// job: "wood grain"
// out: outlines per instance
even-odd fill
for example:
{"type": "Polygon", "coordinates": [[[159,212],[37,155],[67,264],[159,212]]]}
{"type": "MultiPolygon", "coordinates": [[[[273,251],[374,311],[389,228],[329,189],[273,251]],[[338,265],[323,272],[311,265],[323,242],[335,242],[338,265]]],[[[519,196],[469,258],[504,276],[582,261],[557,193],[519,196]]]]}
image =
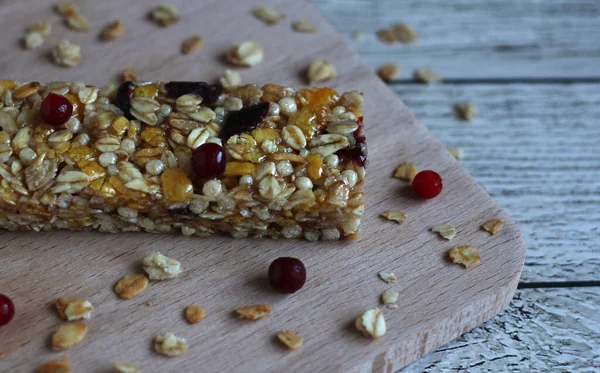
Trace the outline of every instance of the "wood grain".
{"type": "Polygon", "coordinates": [[[453,1],[437,0],[331,0],[313,2],[356,52],[372,67],[392,62],[400,62],[403,68],[402,77],[408,78],[414,69],[430,65],[446,78],[527,78],[542,77],[559,78],[600,77],[600,67],[597,62],[600,55],[600,2],[593,0],[488,0],[457,0],[453,1]],[[419,40],[414,44],[389,46],[378,41],[374,35],[377,30],[397,22],[404,22],[414,26],[419,33],[419,40]],[[364,40],[355,40],[350,36],[354,30],[363,30],[368,34],[364,40]]]}
{"type": "Polygon", "coordinates": [[[430,87],[419,85],[396,85],[392,88],[407,104],[421,121],[446,145],[463,147],[466,157],[461,163],[476,179],[517,221],[524,234],[528,251],[522,281],[597,281],[600,268],[600,197],[600,184],[594,181],[600,172],[600,127],[597,122],[600,115],[600,84],[482,85],[458,85],[444,84],[430,87]],[[465,101],[473,102],[480,110],[481,114],[471,125],[458,121],[452,113],[452,104],[465,101]]]}
{"type": "MultiPolygon", "coordinates": [[[[389,372],[399,368],[488,319],[506,307],[516,287],[524,258],[524,248],[518,228],[415,118],[342,41],[315,10],[303,2],[286,0],[234,2],[230,1],[187,2],[175,1],[184,17],[174,26],[163,30],[144,20],[149,6],[146,1],[131,1],[125,9],[118,0],[80,3],[96,31],[115,17],[126,19],[127,35],[109,45],[95,41],[96,34],[74,34],[57,25],[45,48],[39,52],[17,51],[14,44],[0,44],[0,75],[29,80],[81,79],[102,84],[127,67],[135,67],[143,78],[159,80],[213,80],[226,68],[218,58],[232,43],[255,38],[266,46],[266,61],[258,67],[241,72],[246,81],[271,81],[298,86],[303,84],[300,73],[314,57],[326,58],[338,67],[338,79],[331,84],[338,90],[358,89],[364,92],[368,102],[365,115],[370,146],[367,206],[359,242],[317,243],[298,241],[240,240],[218,237],[204,240],[171,235],[75,233],[3,233],[0,248],[0,288],[14,298],[20,311],[15,321],[0,330],[0,341],[9,356],[0,363],[10,372],[30,372],[43,361],[67,355],[79,372],[106,372],[114,359],[127,359],[139,364],[146,370],[209,371],[310,371],[389,372]],[[60,323],[50,306],[58,295],[90,299],[96,306],[86,341],[64,355],[49,351],[48,336],[60,323]],[[111,288],[121,276],[138,270],[143,255],[158,249],[182,262],[186,273],[175,280],[153,284],[147,292],[131,301],[119,301],[111,288]],[[385,337],[373,342],[357,334],[352,323],[358,314],[377,305],[380,293],[389,287],[376,277],[378,270],[395,270],[403,304],[397,311],[385,311],[389,330],[385,337]],[[299,256],[308,266],[310,279],[303,291],[285,298],[268,290],[263,276],[270,261],[277,256],[299,256]],[[426,202],[415,199],[403,184],[389,178],[394,167],[403,160],[413,160],[422,168],[434,168],[443,175],[446,185],[442,197],[426,202]],[[47,62],[48,47],[65,36],[83,44],[83,63],[76,69],[61,69],[47,62]],[[151,340],[157,333],[171,331],[188,339],[191,349],[185,358],[165,359],[150,352],[151,340]],[[469,271],[448,263],[444,255],[451,246],[461,243],[479,245],[484,263],[469,271]],[[293,15],[278,29],[267,27],[250,16],[251,7],[269,5],[293,15]],[[240,305],[268,302],[274,310],[270,318],[253,323],[238,320],[230,313],[240,305]],[[297,330],[306,340],[301,351],[286,353],[272,339],[279,328],[297,330]],[[208,36],[200,56],[179,56],[179,43],[192,32],[208,36]],[[193,303],[207,308],[207,318],[195,329],[185,323],[181,314],[186,306],[193,303]],[[426,231],[432,225],[449,222],[458,227],[459,235],[451,244],[426,231]],[[315,36],[289,32],[289,23],[298,17],[316,22],[320,32],[315,36]],[[377,214],[393,207],[407,212],[410,221],[400,227],[380,220],[377,214]],[[491,237],[479,229],[480,224],[493,217],[507,221],[501,235],[491,237]]],[[[31,1],[2,3],[0,14],[11,16],[0,28],[14,30],[34,19],[51,19],[50,1],[31,1]]]]}

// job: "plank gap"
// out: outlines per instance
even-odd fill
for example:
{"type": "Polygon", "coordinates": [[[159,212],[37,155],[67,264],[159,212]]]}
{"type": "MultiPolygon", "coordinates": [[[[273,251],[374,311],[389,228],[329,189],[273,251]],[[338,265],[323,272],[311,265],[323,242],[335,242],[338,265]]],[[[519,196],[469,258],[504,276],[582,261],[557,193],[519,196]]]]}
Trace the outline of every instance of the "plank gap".
{"type": "MultiPolygon", "coordinates": [[[[543,77],[541,78],[472,78],[445,79],[435,84],[440,85],[494,85],[529,84],[535,85],[576,84],[596,84],[600,83],[600,77],[575,77],[571,78],[551,77],[543,77]]],[[[424,84],[412,79],[400,79],[387,83],[391,86],[400,85],[421,85],[424,84]]]]}
{"type": "Polygon", "coordinates": [[[561,281],[559,282],[520,282],[517,289],[545,288],[560,288],[583,287],[600,287],[600,281],[561,281]]]}

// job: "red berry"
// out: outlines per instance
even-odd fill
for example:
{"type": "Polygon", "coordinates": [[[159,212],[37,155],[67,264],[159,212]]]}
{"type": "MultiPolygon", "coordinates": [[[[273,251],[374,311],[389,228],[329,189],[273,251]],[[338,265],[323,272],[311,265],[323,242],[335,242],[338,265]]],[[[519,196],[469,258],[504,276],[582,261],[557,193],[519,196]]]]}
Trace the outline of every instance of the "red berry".
{"type": "Polygon", "coordinates": [[[431,199],[437,196],[441,193],[443,187],[442,180],[439,174],[434,171],[430,170],[425,170],[418,173],[414,178],[412,182],[412,186],[415,191],[421,198],[426,199],[431,199]]]}
{"type": "Polygon", "coordinates": [[[73,106],[65,96],[53,93],[49,93],[45,99],[42,102],[40,109],[40,113],[43,120],[51,125],[58,126],[66,122],[71,118],[73,111],[73,106]]]}
{"type": "Polygon", "coordinates": [[[268,275],[270,285],[276,290],[283,293],[294,293],[303,287],[306,279],[306,270],[304,264],[299,259],[290,257],[280,257],[272,262],[269,268],[268,275]]]}
{"type": "Polygon", "coordinates": [[[226,160],[225,151],[222,146],[214,143],[205,143],[193,151],[192,158],[192,167],[194,171],[199,177],[209,179],[216,178],[222,174],[225,170],[226,160]]]}
{"type": "Polygon", "coordinates": [[[0,325],[5,325],[9,323],[13,318],[15,313],[15,309],[14,305],[11,300],[6,296],[0,293],[0,325]]]}

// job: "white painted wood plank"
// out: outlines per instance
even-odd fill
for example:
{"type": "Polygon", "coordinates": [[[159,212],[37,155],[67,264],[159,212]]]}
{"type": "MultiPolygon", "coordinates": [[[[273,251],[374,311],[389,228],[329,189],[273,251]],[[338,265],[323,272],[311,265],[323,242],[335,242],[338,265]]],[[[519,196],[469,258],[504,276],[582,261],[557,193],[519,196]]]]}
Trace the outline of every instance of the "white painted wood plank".
{"type": "Polygon", "coordinates": [[[563,288],[559,289],[533,289],[519,290],[508,309],[498,316],[433,353],[427,355],[404,369],[401,373],[429,373],[454,371],[474,373],[485,372],[596,372],[600,370],[600,319],[597,313],[600,306],[600,296],[597,288],[563,288]]]}
{"type": "Polygon", "coordinates": [[[536,77],[583,77],[600,75],[600,66],[597,62],[600,54],[600,3],[596,0],[412,0],[400,1],[396,0],[317,0],[313,2],[335,28],[344,35],[346,41],[373,67],[397,60],[404,67],[402,77],[409,77],[413,69],[431,65],[447,78],[536,77]],[[374,35],[377,30],[397,22],[404,22],[413,26],[419,31],[419,40],[413,45],[386,45],[378,41],[374,35]],[[367,37],[363,40],[352,40],[351,33],[355,30],[367,31],[367,37]]]}
{"type": "Polygon", "coordinates": [[[461,146],[467,154],[462,164],[514,218],[522,229],[528,248],[526,266],[521,278],[525,281],[580,280],[597,280],[600,266],[600,184],[597,179],[600,174],[600,124],[600,84],[576,85],[439,85],[430,87],[419,85],[398,85],[393,88],[425,125],[447,146],[461,146]],[[452,112],[452,103],[470,101],[480,108],[480,117],[471,124],[457,121],[452,112]]]}

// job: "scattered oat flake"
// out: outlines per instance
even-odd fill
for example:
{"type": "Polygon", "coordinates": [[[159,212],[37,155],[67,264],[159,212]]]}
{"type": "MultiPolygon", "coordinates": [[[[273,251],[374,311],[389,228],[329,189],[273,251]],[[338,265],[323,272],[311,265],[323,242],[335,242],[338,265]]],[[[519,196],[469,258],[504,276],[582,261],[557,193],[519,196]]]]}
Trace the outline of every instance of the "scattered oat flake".
{"type": "Polygon", "coordinates": [[[395,283],[397,280],[397,278],[393,272],[380,271],[378,275],[384,281],[388,283],[395,283]]]}
{"type": "Polygon", "coordinates": [[[79,322],[75,323],[67,324],[62,325],[56,330],[52,336],[52,346],[53,350],[57,351],[61,351],[66,350],[77,344],[81,342],[86,335],[88,330],[88,326],[84,323],[79,322]]]}
{"type": "Polygon", "coordinates": [[[380,216],[388,220],[395,221],[399,224],[403,224],[406,221],[407,217],[403,212],[397,211],[384,211],[380,216]]]}
{"type": "Polygon", "coordinates": [[[135,81],[139,80],[139,76],[138,75],[133,69],[129,68],[125,70],[124,70],[122,74],[122,79],[124,82],[127,81],[135,81]]]}
{"type": "Polygon", "coordinates": [[[78,13],[70,16],[65,20],[66,26],[72,30],[82,32],[88,32],[90,28],[90,23],[88,19],[83,15],[78,13]]]}
{"type": "Polygon", "coordinates": [[[334,65],[327,61],[322,59],[314,60],[310,65],[308,69],[308,79],[309,83],[313,83],[325,81],[333,79],[337,76],[337,71],[334,65]]]}
{"type": "Polygon", "coordinates": [[[303,20],[300,20],[293,22],[291,26],[294,31],[302,33],[306,33],[313,34],[317,32],[317,28],[316,25],[308,21],[303,20]]]}
{"type": "Polygon", "coordinates": [[[382,293],[381,298],[382,303],[387,307],[391,309],[397,309],[396,303],[399,297],[399,293],[391,289],[388,289],[382,293]]]}
{"type": "Polygon", "coordinates": [[[168,332],[163,334],[158,335],[154,340],[154,349],[156,352],[166,356],[173,357],[179,356],[186,353],[188,349],[188,345],[184,338],[177,337],[172,332],[168,332]]]}
{"type": "Polygon", "coordinates": [[[266,7],[260,7],[252,9],[252,14],[257,18],[263,22],[268,25],[275,25],[284,19],[285,19],[285,15],[280,15],[275,9],[266,7]]]}
{"type": "Polygon", "coordinates": [[[503,221],[499,219],[492,219],[482,225],[482,228],[493,235],[495,235],[500,232],[503,226],[503,221]]]}
{"type": "Polygon", "coordinates": [[[53,57],[56,64],[66,67],[74,67],[80,62],[81,58],[81,47],[65,39],[65,40],[60,41],[58,45],[56,45],[53,51],[53,57]]]}
{"type": "Polygon", "coordinates": [[[441,77],[433,70],[430,68],[421,68],[423,69],[419,69],[415,70],[413,75],[415,80],[422,83],[429,84],[435,83],[441,81],[441,77]]]}
{"type": "Polygon", "coordinates": [[[296,349],[302,346],[303,340],[303,338],[297,335],[291,331],[289,330],[281,330],[277,335],[277,336],[281,343],[291,349],[296,349]]]}
{"type": "Polygon", "coordinates": [[[465,245],[461,246],[456,246],[449,250],[449,256],[452,262],[458,264],[462,264],[468,269],[475,267],[476,265],[480,263],[480,256],[478,252],[478,248],[474,246],[470,245],[465,245]]]}
{"type": "Polygon", "coordinates": [[[25,36],[23,43],[25,49],[35,49],[41,47],[44,41],[44,37],[41,33],[33,31],[32,32],[28,32],[25,36]]]}
{"type": "Polygon", "coordinates": [[[56,307],[59,314],[64,320],[68,321],[72,321],[82,319],[88,319],[91,317],[91,313],[94,309],[93,305],[89,301],[85,300],[76,300],[64,298],[58,298],[56,302],[56,307]]]}
{"type": "Polygon", "coordinates": [[[186,39],[182,42],[181,51],[185,55],[197,53],[201,48],[203,44],[203,40],[202,37],[198,36],[197,34],[186,39]]]}
{"type": "Polygon", "coordinates": [[[261,319],[265,317],[270,314],[271,310],[270,306],[266,304],[259,305],[254,305],[241,307],[235,310],[241,319],[242,318],[252,320],[256,320],[261,319]]]}
{"type": "Polygon", "coordinates": [[[147,274],[150,280],[163,280],[175,278],[181,273],[181,263],[174,259],[165,256],[158,252],[153,252],[145,257],[143,260],[143,267],[147,274]]]}
{"type": "Polygon", "coordinates": [[[394,173],[393,177],[397,179],[403,180],[407,182],[412,182],[413,179],[418,172],[418,170],[414,164],[409,162],[405,162],[398,166],[394,172],[394,173]]]}
{"type": "Polygon", "coordinates": [[[68,17],[76,14],[79,13],[79,9],[76,5],[71,2],[60,2],[55,5],[54,10],[59,14],[65,17],[68,17]]]}
{"type": "Polygon", "coordinates": [[[227,69],[228,70],[225,70],[224,74],[219,80],[219,81],[224,88],[229,89],[239,86],[242,84],[242,80],[241,76],[239,72],[227,69]]]}
{"type": "Polygon", "coordinates": [[[367,34],[363,31],[353,31],[352,34],[352,38],[356,40],[361,40],[365,39],[366,35],[367,34]]]}
{"type": "Polygon", "coordinates": [[[446,224],[442,224],[444,225],[439,225],[435,226],[430,229],[431,232],[436,233],[443,238],[449,240],[453,239],[456,236],[457,232],[456,228],[454,226],[446,224]]]}
{"type": "Polygon", "coordinates": [[[360,331],[366,336],[374,338],[378,338],[382,336],[386,333],[386,326],[383,314],[379,308],[375,308],[370,310],[369,310],[364,313],[356,319],[355,324],[356,328],[360,331]]]}
{"type": "Polygon", "coordinates": [[[193,305],[191,305],[186,308],[185,315],[187,321],[191,324],[197,324],[201,322],[205,317],[205,311],[203,308],[193,305]]]}
{"type": "Polygon", "coordinates": [[[226,56],[227,61],[232,64],[238,66],[250,67],[254,66],[258,64],[263,61],[264,55],[264,50],[261,44],[256,41],[246,41],[239,44],[236,44],[231,47],[227,53],[226,56]]]}
{"type": "Polygon", "coordinates": [[[479,113],[479,109],[478,111],[477,107],[470,103],[466,102],[467,103],[459,103],[454,105],[454,110],[459,119],[461,119],[467,121],[472,121],[479,113]]]}
{"type": "Polygon", "coordinates": [[[450,154],[458,161],[462,160],[464,157],[464,152],[462,148],[456,147],[448,147],[447,149],[450,154]]]}
{"type": "Polygon", "coordinates": [[[46,22],[42,22],[40,23],[32,24],[32,25],[28,27],[27,32],[37,32],[41,34],[45,37],[49,36],[51,32],[51,28],[52,29],[50,24],[46,22]]]}
{"type": "Polygon", "coordinates": [[[124,25],[121,20],[118,19],[105,26],[100,35],[100,39],[108,41],[109,40],[113,40],[123,35],[126,30],[124,25]]]}
{"type": "Polygon", "coordinates": [[[71,373],[71,368],[70,361],[64,357],[59,360],[50,361],[44,364],[38,369],[37,373],[71,373]]]}
{"type": "Polygon", "coordinates": [[[146,302],[146,306],[150,307],[154,305],[153,304],[152,302],[146,302]]]}
{"type": "Polygon", "coordinates": [[[417,33],[415,29],[410,26],[403,24],[398,24],[393,26],[377,31],[377,36],[382,43],[391,44],[399,43],[410,44],[417,40],[417,33]]]}
{"type": "Polygon", "coordinates": [[[179,20],[179,15],[178,11],[176,7],[171,5],[159,5],[151,11],[150,16],[151,19],[161,26],[166,27],[174,23],[179,20]]]}
{"type": "Polygon", "coordinates": [[[140,274],[133,274],[124,277],[116,284],[114,289],[118,296],[124,299],[130,299],[136,296],[146,290],[149,281],[146,275],[140,274]]]}
{"type": "Polygon", "coordinates": [[[131,363],[122,361],[115,361],[113,364],[113,373],[139,373],[140,371],[139,367],[131,363]]]}
{"type": "Polygon", "coordinates": [[[390,82],[398,78],[400,70],[400,65],[397,63],[390,63],[392,64],[387,64],[380,67],[377,71],[377,72],[381,79],[385,81],[386,82],[390,82]]]}

